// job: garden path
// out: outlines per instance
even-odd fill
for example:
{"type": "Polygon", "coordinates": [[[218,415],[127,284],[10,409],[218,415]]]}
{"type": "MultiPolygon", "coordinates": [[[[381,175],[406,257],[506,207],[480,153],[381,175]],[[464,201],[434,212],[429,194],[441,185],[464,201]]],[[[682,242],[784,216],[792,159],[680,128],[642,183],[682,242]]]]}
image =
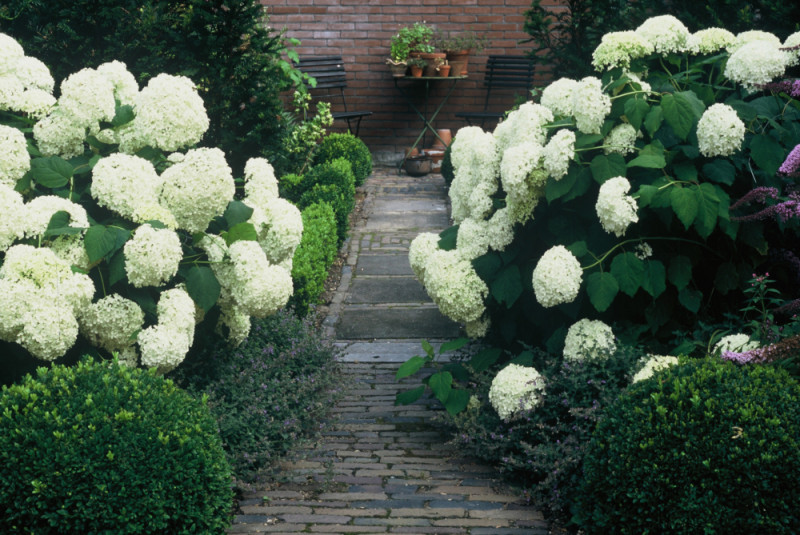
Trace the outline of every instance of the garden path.
{"type": "Polygon", "coordinates": [[[459,327],[442,316],[419,284],[408,265],[407,252],[411,240],[422,231],[438,232],[449,225],[445,183],[439,174],[416,178],[398,174],[394,169],[376,169],[363,186],[365,217],[351,231],[347,260],[338,289],[323,325],[341,348],[346,392],[337,404],[317,446],[282,464],[281,482],[247,494],[240,502],[241,511],[228,533],[316,533],[497,534],[548,534],[544,517],[498,480],[496,471],[462,456],[431,419],[441,410],[438,402],[426,397],[409,406],[394,406],[395,393],[415,385],[413,377],[398,383],[394,374],[401,363],[421,351],[420,340],[427,339],[435,345],[459,335],[459,327]]]}

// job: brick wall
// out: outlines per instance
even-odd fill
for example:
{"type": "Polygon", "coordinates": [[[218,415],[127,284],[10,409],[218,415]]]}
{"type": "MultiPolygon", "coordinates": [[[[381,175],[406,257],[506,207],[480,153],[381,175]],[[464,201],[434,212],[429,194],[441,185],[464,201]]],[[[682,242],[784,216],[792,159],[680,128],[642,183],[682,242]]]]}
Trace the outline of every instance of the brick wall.
{"type": "MultiPolygon", "coordinates": [[[[375,160],[382,163],[396,162],[405,148],[411,145],[422,128],[422,123],[396,88],[385,60],[389,54],[390,39],[400,27],[423,21],[444,32],[469,30],[485,34],[491,43],[488,48],[470,58],[470,78],[459,82],[434,124],[436,128],[450,128],[454,132],[467,123],[453,115],[458,111],[482,109],[484,92],[481,86],[481,71],[489,54],[522,54],[530,51],[530,44],[518,44],[528,35],[523,31],[524,11],[530,7],[531,0],[260,0],[267,6],[271,27],[286,28],[286,35],[301,40],[300,55],[342,54],[348,74],[347,104],[349,109],[373,111],[373,115],[362,120],[360,135],[372,152],[375,160]]],[[[429,103],[433,110],[439,103],[449,83],[434,83],[429,103]]],[[[502,96],[501,109],[507,109],[515,103],[513,95],[502,96]]],[[[415,91],[411,97],[419,107],[422,102],[422,91],[415,91]]],[[[342,130],[342,125],[337,122],[333,130],[342,130]]],[[[433,141],[429,134],[428,145],[433,141]]],[[[339,109],[336,101],[334,111],[339,109]]]]}

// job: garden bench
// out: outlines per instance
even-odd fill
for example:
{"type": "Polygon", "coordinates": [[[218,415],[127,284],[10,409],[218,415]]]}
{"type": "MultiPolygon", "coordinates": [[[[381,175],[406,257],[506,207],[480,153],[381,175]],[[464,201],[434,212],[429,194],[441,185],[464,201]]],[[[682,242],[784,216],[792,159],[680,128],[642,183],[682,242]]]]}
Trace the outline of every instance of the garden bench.
{"type": "Polygon", "coordinates": [[[301,56],[296,66],[300,71],[316,79],[316,90],[324,90],[324,93],[315,93],[315,98],[326,99],[334,97],[340,97],[344,111],[332,112],[333,120],[343,120],[347,122],[349,132],[357,136],[359,131],[361,118],[372,115],[372,111],[348,111],[345,95],[347,84],[345,67],[341,56],[301,56]],[[353,122],[355,126],[355,132],[353,132],[353,122]]]}
{"type": "Polygon", "coordinates": [[[468,125],[472,125],[474,121],[480,121],[481,127],[486,120],[499,119],[505,115],[505,110],[495,111],[490,110],[490,106],[492,94],[498,90],[504,91],[510,89],[524,88],[527,96],[531,91],[533,84],[534,65],[529,57],[520,55],[490,55],[487,60],[483,83],[486,89],[483,111],[456,113],[456,116],[465,119],[468,125]]]}

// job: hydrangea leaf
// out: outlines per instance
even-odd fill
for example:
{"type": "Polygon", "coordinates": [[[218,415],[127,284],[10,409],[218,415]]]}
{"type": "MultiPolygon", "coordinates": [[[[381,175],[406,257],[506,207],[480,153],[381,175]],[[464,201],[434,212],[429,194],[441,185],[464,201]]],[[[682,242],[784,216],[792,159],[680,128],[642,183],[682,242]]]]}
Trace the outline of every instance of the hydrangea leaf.
{"type": "Polygon", "coordinates": [[[406,377],[410,376],[414,374],[422,368],[426,362],[425,358],[418,356],[413,356],[407,361],[401,365],[396,373],[396,379],[399,380],[406,377]]]}
{"type": "Polygon", "coordinates": [[[240,223],[248,221],[252,215],[254,210],[243,202],[238,200],[233,200],[228,205],[223,215],[223,217],[227,223],[229,229],[240,223]]]}
{"type": "Polygon", "coordinates": [[[244,222],[232,226],[229,231],[221,233],[221,235],[225,240],[227,245],[230,245],[237,241],[243,240],[258,241],[258,235],[252,223],[244,222]]]}
{"type": "Polygon", "coordinates": [[[771,176],[775,174],[783,162],[785,155],[785,150],[778,141],[766,134],[762,134],[752,138],[749,145],[751,157],[758,167],[764,171],[767,175],[771,176]]]}
{"type": "Polygon", "coordinates": [[[469,362],[469,366],[477,373],[487,370],[490,367],[498,360],[502,353],[501,348],[487,348],[474,355],[469,362]]]}
{"type": "Polygon", "coordinates": [[[638,290],[642,285],[645,270],[644,263],[634,253],[627,252],[616,255],[613,259],[609,270],[616,280],[621,291],[629,296],[633,297],[638,290]]]}
{"type": "Polygon", "coordinates": [[[680,186],[674,186],[670,194],[670,203],[673,210],[687,231],[698,215],[698,203],[696,195],[692,188],[687,188],[680,186]]]}
{"type": "Polygon", "coordinates": [[[574,185],[579,175],[579,169],[572,165],[567,175],[558,180],[551,178],[548,179],[545,187],[545,196],[549,204],[570,192],[574,185]]]}
{"type": "Polygon", "coordinates": [[[695,314],[698,312],[702,301],[702,292],[686,287],[679,292],[678,299],[681,304],[688,310],[695,314]]]}
{"type": "Polygon", "coordinates": [[[597,155],[590,164],[592,175],[597,182],[601,184],[611,178],[618,176],[625,176],[627,168],[624,158],[618,154],[612,154],[608,155],[597,155]]]}
{"type": "Polygon", "coordinates": [[[124,255],[120,250],[117,253],[110,257],[108,261],[109,279],[109,285],[110,287],[123,280],[126,278],[125,263],[124,255]]]}
{"type": "Polygon", "coordinates": [[[591,303],[598,312],[603,312],[608,309],[619,291],[619,284],[612,274],[604,272],[594,272],[587,277],[587,291],[591,303]]]}
{"type": "Polygon", "coordinates": [[[407,391],[397,393],[395,401],[395,405],[407,405],[415,402],[421,397],[425,390],[425,386],[423,385],[407,391]]]}
{"type": "Polygon", "coordinates": [[[450,394],[444,404],[446,409],[449,414],[454,415],[458,414],[466,408],[468,404],[470,396],[468,390],[451,390],[450,394]]]}
{"type": "Polygon", "coordinates": [[[503,266],[503,262],[499,254],[495,252],[489,252],[473,260],[472,265],[479,277],[484,280],[490,280],[494,278],[498,270],[503,266]]]}
{"type": "Polygon", "coordinates": [[[672,127],[676,135],[685,141],[698,121],[702,116],[705,106],[701,100],[691,91],[684,91],[671,94],[667,94],[662,98],[661,105],[666,122],[672,127]]]}
{"type": "Polygon", "coordinates": [[[460,338],[443,343],[440,347],[439,353],[441,354],[460,349],[469,343],[469,338],[460,338]]]}
{"type": "Polygon", "coordinates": [[[65,211],[58,211],[52,216],[44,233],[44,237],[50,237],[62,235],[73,235],[81,233],[84,229],[69,226],[69,224],[71,217],[69,213],[65,211]]]}
{"type": "Polygon", "coordinates": [[[714,186],[708,183],[704,183],[699,186],[691,188],[695,194],[698,210],[694,225],[701,237],[706,238],[712,233],[716,225],[720,201],[714,186]]]}
{"type": "Polygon", "coordinates": [[[431,375],[428,381],[428,386],[430,387],[437,399],[444,404],[447,400],[451,392],[453,379],[452,375],[448,371],[443,371],[431,375]]]}
{"type": "Polygon", "coordinates": [[[116,127],[124,125],[132,121],[135,117],[134,111],[132,106],[128,105],[121,105],[117,104],[115,111],[115,115],[112,121],[112,125],[116,127]]]}
{"type": "Polygon", "coordinates": [[[690,162],[682,161],[684,162],[673,163],[673,171],[678,179],[685,182],[697,182],[698,178],[698,172],[696,167],[690,162]]]}
{"type": "Polygon", "coordinates": [[[31,160],[30,168],[33,180],[40,185],[49,188],[57,188],[62,187],[68,184],[73,175],[73,167],[65,160],[57,156],[38,158],[31,160]]]}
{"type": "Polygon", "coordinates": [[[92,225],[86,232],[84,239],[84,245],[90,262],[93,263],[98,261],[105,257],[109,257],[123,246],[130,236],[130,231],[116,227],[109,227],[102,225],[92,225]]]}
{"type": "Polygon", "coordinates": [[[220,295],[221,287],[211,268],[204,266],[193,266],[189,271],[186,277],[186,290],[195,303],[205,311],[209,311],[213,307],[220,295]]]}
{"type": "Polygon", "coordinates": [[[640,151],[638,156],[627,163],[627,167],[639,167],[661,169],[666,166],[666,161],[664,155],[664,147],[656,140],[651,144],[647,145],[640,151]]]}
{"type": "Polygon", "coordinates": [[[644,119],[650,110],[650,107],[644,99],[637,98],[633,98],[626,101],[624,107],[624,113],[631,125],[638,130],[640,129],[644,119]]]}
{"type": "Polygon", "coordinates": [[[644,263],[644,269],[641,287],[655,299],[666,290],[666,270],[662,262],[655,260],[650,260],[644,263]]]}
{"type": "Polygon", "coordinates": [[[509,265],[500,272],[497,277],[490,283],[490,290],[491,294],[499,303],[504,304],[509,308],[513,305],[522,293],[523,289],[519,269],[517,265],[509,265]]]}
{"type": "Polygon", "coordinates": [[[457,237],[458,233],[459,225],[455,225],[443,231],[439,234],[440,238],[438,245],[440,249],[447,251],[455,249],[457,244],[457,237]]]}
{"type": "Polygon", "coordinates": [[[663,121],[663,111],[661,106],[653,106],[647,114],[644,120],[644,125],[650,137],[653,137],[660,127],[663,121]]]}
{"type": "Polygon", "coordinates": [[[533,354],[530,350],[526,350],[519,354],[516,358],[512,359],[510,363],[522,366],[533,366],[533,354]]]}
{"type": "Polygon", "coordinates": [[[715,182],[726,185],[732,185],[735,180],[735,167],[726,159],[717,159],[702,166],[703,177],[715,182]]]}
{"type": "Polygon", "coordinates": [[[668,270],[668,276],[669,280],[677,289],[681,290],[687,286],[691,280],[692,268],[691,262],[689,258],[682,255],[671,258],[668,270]]]}

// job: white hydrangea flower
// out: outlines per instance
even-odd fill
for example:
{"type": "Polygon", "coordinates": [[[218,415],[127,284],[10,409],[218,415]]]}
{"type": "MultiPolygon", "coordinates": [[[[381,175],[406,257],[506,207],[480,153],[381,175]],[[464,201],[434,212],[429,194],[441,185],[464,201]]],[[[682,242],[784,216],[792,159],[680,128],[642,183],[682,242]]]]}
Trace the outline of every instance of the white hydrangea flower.
{"type": "Polygon", "coordinates": [[[257,242],[243,240],[232,243],[229,248],[229,253],[232,265],[231,275],[234,282],[228,289],[232,297],[243,313],[256,317],[265,317],[272,314],[285,305],[294,290],[291,275],[283,268],[269,263],[263,251],[257,242]]]}
{"type": "Polygon", "coordinates": [[[25,90],[24,86],[18,78],[12,74],[4,74],[0,76],[0,110],[19,110],[21,106],[21,99],[22,95],[25,90]]]}
{"type": "Polygon", "coordinates": [[[125,260],[125,269],[128,280],[134,287],[160,286],[166,283],[176,274],[183,255],[180,239],[175,231],[167,229],[157,229],[147,223],[138,227],[134,232],[132,238],[127,241],[123,249],[125,260]]]}
{"type": "Polygon", "coordinates": [[[494,131],[497,150],[500,154],[512,147],[529,144],[544,145],[548,132],[544,126],[553,121],[553,113],[545,106],[530,101],[521,105],[515,110],[508,114],[505,120],[498,124],[494,131]]]}
{"type": "Polygon", "coordinates": [[[637,132],[635,128],[628,123],[621,123],[613,128],[609,133],[603,142],[605,154],[617,153],[624,156],[635,151],[635,143],[637,136],[637,132]]]}
{"type": "Polygon", "coordinates": [[[129,72],[124,62],[116,61],[104,63],[97,68],[97,72],[111,82],[116,99],[119,100],[121,105],[133,106],[138,95],[139,91],[139,86],[133,74],[129,72]]]}
{"type": "Polygon", "coordinates": [[[18,192],[14,191],[12,187],[0,182],[0,218],[0,252],[4,251],[14,243],[17,239],[21,239],[24,235],[26,216],[26,212],[22,195],[18,192]]]}
{"type": "MultiPolygon", "coordinates": [[[[289,201],[276,196],[268,199],[264,199],[264,203],[256,207],[249,221],[254,225],[258,235],[258,241],[264,251],[269,262],[273,264],[278,264],[293,257],[302,237],[303,229],[302,215],[299,209],[289,201]]],[[[245,201],[249,205],[249,198],[245,201]]]]}
{"type": "Polygon", "coordinates": [[[739,353],[753,350],[758,348],[759,344],[757,341],[751,340],[748,335],[741,333],[735,333],[722,338],[713,346],[712,354],[720,354],[726,351],[739,352],[739,353]]]}
{"type": "Polygon", "coordinates": [[[160,74],[150,80],[137,96],[134,108],[135,112],[132,136],[140,146],[150,146],[167,151],[173,151],[194,145],[199,142],[209,126],[209,120],[202,100],[194,88],[194,84],[188,77],[160,74]]]}
{"type": "Polygon", "coordinates": [[[82,155],[84,151],[84,141],[86,133],[86,129],[75,121],[72,117],[57,109],[49,115],[35,124],[33,128],[33,135],[43,156],[60,156],[66,159],[82,155]]]}
{"type": "Polygon", "coordinates": [[[74,235],[60,235],[50,240],[48,246],[54,253],[59,258],[64,261],[69,265],[88,272],[91,264],[85,248],[83,233],[74,235]]]}
{"type": "Polygon", "coordinates": [[[489,392],[489,401],[503,420],[508,420],[518,413],[532,410],[543,403],[545,386],[544,379],[535,368],[517,365],[512,363],[503,368],[493,379],[489,392]]]}
{"type": "Polygon", "coordinates": [[[732,155],[740,149],[745,136],[745,125],[731,106],[721,103],[715,103],[704,112],[697,126],[697,134],[700,152],[707,157],[732,155]]]}
{"type": "Polygon", "coordinates": [[[245,180],[245,199],[248,204],[259,206],[265,205],[269,200],[279,196],[278,183],[274,173],[274,169],[267,159],[263,158],[251,158],[246,163],[244,172],[245,180]]]}
{"type": "Polygon", "coordinates": [[[40,301],[48,301],[50,296],[43,296],[33,282],[0,278],[0,339],[9,342],[16,343],[17,336],[23,327],[23,319],[25,312],[31,308],[36,309],[40,301]]]}
{"type": "MultiPolygon", "coordinates": [[[[12,59],[24,57],[25,53],[23,47],[12,37],[4,33],[0,33],[0,74],[5,74],[5,70],[2,68],[8,63],[13,64],[12,59]]],[[[6,66],[6,69],[11,68],[6,66]]]]}
{"type": "Polygon", "coordinates": [[[544,149],[540,145],[529,143],[510,148],[504,152],[500,165],[501,181],[503,189],[506,193],[506,202],[510,216],[515,222],[524,223],[531,219],[534,210],[543,194],[548,175],[543,166],[544,149]]]}
{"type": "Polygon", "coordinates": [[[114,86],[109,80],[95,70],[86,68],[74,73],[61,82],[61,95],[58,100],[59,109],[80,126],[91,130],[96,129],[99,122],[109,122],[114,118],[116,106],[114,95],[114,86]]]}
{"type": "Polygon", "coordinates": [[[687,50],[690,42],[690,32],[682,22],[675,17],[670,15],[663,15],[650,18],[646,20],[636,29],[636,33],[652,45],[655,52],[659,54],[664,55],[671,53],[680,53],[687,50]]]}
{"type": "Polygon", "coordinates": [[[567,174],[570,162],[574,157],[575,152],[574,148],[576,137],[573,131],[566,129],[560,129],[551,138],[543,150],[543,166],[546,172],[555,180],[559,180],[567,174]]]}
{"type": "Polygon", "coordinates": [[[642,367],[632,378],[632,383],[634,383],[648,379],[653,376],[655,372],[659,371],[678,364],[678,358],[673,356],[663,355],[648,355],[642,367]]]}
{"type": "Polygon", "coordinates": [[[607,32],[602,38],[601,42],[593,53],[593,59],[592,63],[596,70],[600,71],[620,67],[627,70],[630,66],[631,60],[641,58],[652,54],[655,46],[634,31],[607,32]]]}
{"type": "Polygon", "coordinates": [[[532,275],[532,284],[537,301],[545,308],[574,301],[579,292],[582,281],[582,270],[579,262],[575,256],[562,245],[557,245],[546,251],[538,261],[532,275]]]}
{"type": "Polygon", "coordinates": [[[489,220],[486,229],[490,248],[496,251],[503,251],[514,240],[514,233],[513,228],[515,223],[507,206],[496,211],[489,220]]]}
{"type": "Polygon", "coordinates": [[[139,333],[137,341],[141,355],[141,362],[144,367],[155,368],[161,373],[165,373],[177,367],[184,359],[191,345],[191,341],[167,325],[152,325],[139,333]]]}
{"type": "Polygon", "coordinates": [[[139,360],[139,356],[135,346],[129,346],[124,348],[123,348],[115,353],[118,360],[119,364],[130,368],[134,368],[138,367],[139,360]]]}
{"type": "Polygon", "coordinates": [[[228,246],[225,240],[221,236],[214,234],[205,234],[198,243],[198,246],[202,248],[206,253],[209,259],[213,263],[222,263],[228,255],[228,246]]]}
{"type": "Polygon", "coordinates": [[[736,41],[736,36],[731,32],[725,29],[713,27],[701,30],[693,34],[693,40],[696,44],[696,49],[698,53],[705,54],[713,54],[729,47],[736,41]]]}
{"type": "Polygon", "coordinates": [[[740,33],[736,35],[734,41],[726,47],[728,52],[732,54],[738,50],[743,46],[755,42],[762,42],[771,44],[776,48],[781,47],[781,41],[776,35],[769,32],[758,30],[748,30],[740,33]]]}
{"type": "Polygon", "coordinates": [[[466,323],[480,319],[485,311],[484,299],[488,296],[488,288],[475,271],[470,261],[462,257],[456,250],[450,251],[439,250],[434,252],[432,256],[425,265],[425,280],[426,290],[443,314],[457,322],[466,323]]]}
{"type": "Polygon", "coordinates": [[[573,91],[578,87],[578,81],[567,78],[562,78],[549,84],[542,92],[540,104],[551,110],[554,116],[573,116],[573,101],[572,97],[573,91]]]}
{"type": "Polygon", "coordinates": [[[619,237],[624,235],[629,225],[638,221],[637,206],[635,199],[627,195],[631,187],[629,181],[624,177],[615,177],[608,180],[601,185],[595,208],[602,227],[607,232],[619,237]]]}
{"type": "Polygon", "coordinates": [[[645,242],[640,242],[635,248],[635,256],[641,260],[645,260],[653,255],[653,250],[649,243],[645,242]]]}
{"type": "Polygon", "coordinates": [[[49,93],[40,89],[33,88],[25,90],[19,97],[18,102],[16,107],[18,111],[25,113],[30,117],[37,120],[45,119],[53,110],[57,100],[49,93]]]}
{"type": "Polygon", "coordinates": [[[0,160],[0,184],[8,185],[13,188],[18,180],[30,169],[30,158],[27,148],[27,143],[24,134],[18,129],[3,125],[0,125],[0,152],[3,156],[0,160]]]}
{"type": "Polygon", "coordinates": [[[88,217],[85,209],[80,205],[58,196],[52,195],[36,197],[25,205],[25,217],[23,227],[25,236],[29,238],[39,237],[44,234],[52,217],[56,212],[64,211],[70,214],[70,227],[85,229],[89,227],[88,217]]]}
{"type": "Polygon", "coordinates": [[[222,214],[234,196],[235,186],[231,170],[226,161],[223,152],[216,148],[201,148],[188,151],[184,160],[165,170],[161,176],[163,182],[160,203],[174,215],[180,227],[193,233],[204,231],[213,218],[222,214]]]}
{"type": "Polygon", "coordinates": [[[150,161],[140,157],[121,153],[115,153],[99,160],[92,171],[91,195],[97,201],[98,205],[108,208],[128,219],[134,219],[137,208],[158,203],[159,197],[163,182],[150,161]]]}
{"type": "Polygon", "coordinates": [[[14,73],[26,89],[38,89],[47,93],[52,94],[55,84],[54,80],[49,69],[43,62],[36,58],[28,56],[17,58],[14,68],[14,73]]]}
{"type": "Polygon", "coordinates": [[[221,312],[217,329],[221,333],[223,325],[227,331],[227,340],[235,346],[239,345],[248,337],[251,327],[251,320],[250,316],[242,312],[235,305],[231,306],[224,306],[220,305],[221,312]]]}
{"type": "Polygon", "coordinates": [[[760,85],[768,83],[784,73],[790,56],[779,49],[777,45],[769,41],[757,40],[742,45],[732,53],[726,64],[724,75],[731,80],[740,84],[748,91],[753,91],[760,85]]]}
{"type": "Polygon", "coordinates": [[[487,333],[491,324],[490,318],[482,318],[465,324],[465,330],[467,337],[473,340],[483,338],[487,333]]]}
{"type": "Polygon", "coordinates": [[[135,341],[134,335],[140,331],[144,324],[144,313],[138,304],[117,294],[112,294],[93,303],[84,310],[79,319],[81,334],[92,344],[109,352],[120,351],[127,347],[134,345],[135,341]]]}
{"type": "MultiPolygon", "coordinates": [[[[794,48],[800,46],[800,30],[788,36],[784,42],[781,48],[794,48]]],[[[800,49],[793,50],[784,51],[787,57],[787,67],[795,66],[800,64],[800,49]]]]}
{"type": "Polygon", "coordinates": [[[467,218],[461,222],[458,229],[456,249],[461,256],[466,259],[472,260],[488,252],[490,245],[490,237],[488,232],[489,222],[484,220],[476,220],[471,218],[467,218]]]}
{"type": "Polygon", "coordinates": [[[436,251],[439,251],[438,243],[440,238],[437,234],[427,232],[417,235],[411,242],[408,255],[411,268],[420,282],[425,286],[425,267],[436,251]]]}
{"type": "Polygon", "coordinates": [[[78,335],[78,323],[73,313],[64,311],[64,304],[59,300],[53,300],[41,295],[29,297],[30,301],[22,317],[22,327],[14,341],[22,346],[34,357],[43,360],[52,361],[62,356],[74,345],[78,335]]]}
{"type": "Polygon", "coordinates": [[[626,72],[625,75],[630,81],[631,83],[636,84],[640,87],[640,90],[647,94],[651,93],[652,91],[651,85],[642,79],[640,74],[632,72],[626,72]]]}
{"type": "Polygon", "coordinates": [[[568,331],[563,352],[564,360],[569,361],[595,360],[606,359],[617,349],[612,328],[600,320],[591,320],[584,318],[571,326],[568,331]]]}
{"type": "Polygon", "coordinates": [[[601,81],[594,77],[584,77],[572,91],[572,108],[578,130],[586,134],[599,134],[605,119],[611,110],[611,101],[609,96],[603,93],[601,81]]]}
{"type": "Polygon", "coordinates": [[[145,204],[137,205],[131,217],[133,221],[140,224],[150,221],[158,221],[162,223],[169,229],[174,230],[178,229],[178,223],[174,215],[170,212],[168,208],[162,206],[156,202],[151,202],[145,204]]]}
{"type": "Polygon", "coordinates": [[[177,287],[162,292],[157,305],[158,324],[166,326],[174,330],[189,339],[191,345],[194,336],[196,313],[196,308],[195,303],[182,284],[177,287]]]}
{"type": "Polygon", "coordinates": [[[454,168],[454,179],[449,190],[451,205],[451,216],[457,224],[467,217],[482,219],[491,212],[493,205],[491,195],[496,193],[498,185],[497,176],[499,165],[497,146],[494,136],[476,127],[466,127],[459,130],[452,144],[451,160],[454,168]]]}

